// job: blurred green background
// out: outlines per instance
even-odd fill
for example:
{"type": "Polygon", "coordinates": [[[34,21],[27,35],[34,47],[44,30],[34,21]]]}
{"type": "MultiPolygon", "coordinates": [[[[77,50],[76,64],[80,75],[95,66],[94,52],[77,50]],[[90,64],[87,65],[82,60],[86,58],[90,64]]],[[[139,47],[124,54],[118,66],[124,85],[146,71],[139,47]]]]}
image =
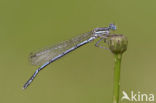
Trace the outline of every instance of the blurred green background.
{"type": "MultiPolygon", "coordinates": [[[[22,91],[22,86],[37,68],[37,66],[33,66],[28,62],[29,53],[35,50],[58,43],[64,40],[69,39],[77,35],[91,30],[96,27],[101,27],[106,26],[113,22],[118,26],[118,30],[114,33],[120,33],[125,35],[128,37],[129,43],[127,52],[123,56],[121,75],[121,87],[120,91],[126,91],[129,95],[132,90],[137,93],[139,91],[142,93],[152,93],[156,95],[156,80],[155,82],[156,74],[156,53],[156,33],[155,35],[156,19],[155,7],[156,1],[154,0],[43,0],[0,0],[0,48],[1,46],[0,55],[0,103],[112,103],[113,71],[113,56],[110,52],[94,46],[95,41],[82,47],[50,65],[42,71],[28,89],[22,91]]],[[[125,100],[119,102],[126,103],[132,103],[125,100]]],[[[121,97],[122,93],[120,93],[121,97]]]]}

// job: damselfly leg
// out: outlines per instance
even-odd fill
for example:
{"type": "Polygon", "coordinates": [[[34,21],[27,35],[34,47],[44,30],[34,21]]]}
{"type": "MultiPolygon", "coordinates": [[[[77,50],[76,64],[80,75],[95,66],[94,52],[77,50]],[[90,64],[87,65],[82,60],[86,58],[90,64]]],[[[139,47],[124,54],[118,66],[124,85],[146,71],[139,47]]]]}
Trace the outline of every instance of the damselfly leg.
{"type": "Polygon", "coordinates": [[[100,46],[100,42],[104,41],[105,44],[106,42],[107,36],[103,36],[105,37],[101,37],[96,43],[95,46],[101,48],[108,50],[110,49],[106,47],[107,46],[101,45],[100,46]]]}

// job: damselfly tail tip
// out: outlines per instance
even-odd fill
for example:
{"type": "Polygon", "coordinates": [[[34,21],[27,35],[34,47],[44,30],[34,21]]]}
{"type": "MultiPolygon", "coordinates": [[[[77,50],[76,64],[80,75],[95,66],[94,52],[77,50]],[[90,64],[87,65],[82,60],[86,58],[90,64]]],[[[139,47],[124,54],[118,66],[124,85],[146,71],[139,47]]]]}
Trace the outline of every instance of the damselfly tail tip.
{"type": "Polygon", "coordinates": [[[24,90],[25,89],[31,84],[32,80],[31,79],[29,80],[24,84],[23,89],[24,90]]]}
{"type": "Polygon", "coordinates": [[[22,86],[22,90],[25,90],[24,86],[23,88],[22,86]]]}
{"type": "Polygon", "coordinates": [[[27,84],[23,84],[25,85],[21,88],[24,90],[29,86],[27,84]]]}

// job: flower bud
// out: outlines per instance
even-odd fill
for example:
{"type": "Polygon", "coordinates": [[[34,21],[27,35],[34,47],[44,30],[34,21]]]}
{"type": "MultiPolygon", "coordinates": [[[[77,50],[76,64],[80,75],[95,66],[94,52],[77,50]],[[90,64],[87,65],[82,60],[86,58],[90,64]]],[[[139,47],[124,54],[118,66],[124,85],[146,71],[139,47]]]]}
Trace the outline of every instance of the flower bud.
{"type": "Polygon", "coordinates": [[[124,35],[120,34],[114,34],[110,35],[107,39],[107,43],[109,48],[112,53],[117,54],[121,54],[127,50],[128,41],[126,37],[124,35]]]}

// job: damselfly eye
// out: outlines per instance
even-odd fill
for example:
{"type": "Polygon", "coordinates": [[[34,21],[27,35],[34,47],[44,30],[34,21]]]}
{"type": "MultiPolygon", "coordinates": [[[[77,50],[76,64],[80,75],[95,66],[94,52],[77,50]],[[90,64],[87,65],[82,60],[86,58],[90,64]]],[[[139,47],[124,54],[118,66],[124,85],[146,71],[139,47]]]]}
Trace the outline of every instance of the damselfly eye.
{"type": "Polygon", "coordinates": [[[111,30],[116,30],[117,29],[115,25],[114,24],[110,24],[109,27],[111,30]]]}

